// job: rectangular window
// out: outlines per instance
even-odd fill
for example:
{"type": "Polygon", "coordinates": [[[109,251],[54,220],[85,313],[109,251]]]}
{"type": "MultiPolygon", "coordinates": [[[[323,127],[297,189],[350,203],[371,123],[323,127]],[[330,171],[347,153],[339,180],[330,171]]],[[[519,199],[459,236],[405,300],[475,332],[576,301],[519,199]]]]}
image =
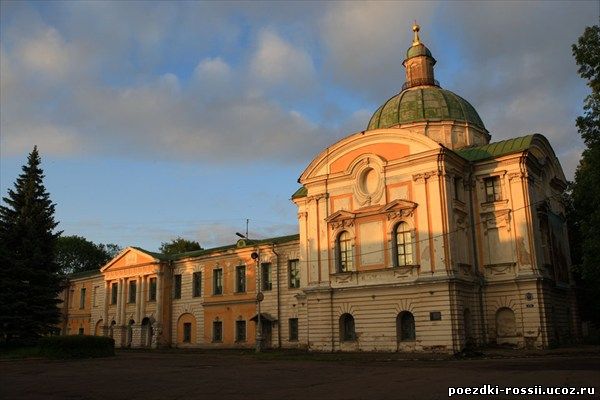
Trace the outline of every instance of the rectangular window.
{"type": "Polygon", "coordinates": [[[193,275],[193,297],[200,297],[201,295],[202,289],[201,291],[202,283],[202,273],[200,272],[194,272],[193,275]]]}
{"type": "Polygon", "coordinates": [[[245,292],[246,290],[246,270],[245,266],[237,266],[236,269],[236,292],[238,293],[245,292]]]}
{"type": "Polygon", "coordinates": [[[115,305],[116,303],[117,305],[118,291],[118,283],[112,283],[111,288],[111,304],[115,305]]]}
{"type": "Polygon", "coordinates": [[[81,288],[80,293],[80,304],[79,308],[84,310],[85,306],[86,288],[81,288]]]}
{"type": "Polygon", "coordinates": [[[173,298],[176,299],[180,299],[181,297],[181,288],[182,278],[181,274],[176,274],[175,276],[174,274],[173,294],[173,298]]]}
{"type": "Polygon", "coordinates": [[[149,301],[156,301],[157,291],[157,278],[153,277],[155,278],[150,278],[149,285],[149,298],[148,296],[149,301]]]}
{"type": "Polygon", "coordinates": [[[130,303],[134,303],[136,302],[137,290],[137,285],[136,281],[130,281],[129,283],[128,298],[128,302],[130,303]]]}
{"type": "Polygon", "coordinates": [[[96,307],[97,305],[97,298],[99,286],[95,286],[93,292],[93,306],[96,307]]]}
{"type": "Polygon", "coordinates": [[[184,323],[183,326],[183,342],[186,343],[190,343],[191,341],[191,323],[184,323]]]}
{"type": "Polygon", "coordinates": [[[502,199],[501,190],[500,177],[496,176],[496,177],[485,178],[484,180],[485,188],[486,202],[491,202],[498,201],[502,199]]]}
{"type": "Polygon", "coordinates": [[[213,337],[212,341],[215,342],[221,342],[222,340],[222,321],[213,321],[213,337]]]}
{"type": "Polygon", "coordinates": [[[214,269],[213,272],[213,294],[218,295],[222,294],[223,292],[222,278],[223,276],[223,270],[219,268],[220,269],[214,269]]]}
{"type": "Polygon", "coordinates": [[[454,199],[459,200],[461,200],[461,196],[462,190],[461,185],[462,187],[462,179],[458,177],[455,177],[454,180],[454,199]]]}
{"type": "Polygon", "coordinates": [[[289,321],[289,341],[298,341],[298,318],[290,318],[289,321]]]}
{"type": "Polygon", "coordinates": [[[236,342],[242,342],[246,341],[246,321],[241,320],[237,320],[239,321],[236,321],[236,342]]]}
{"type": "Polygon", "coordinates": [[[271,269],[271,264],[269,263],[262,263],[261,266],[261,290],[264,291],[268,291],[272,290],[271,269]]]}
{"type": "Polygon", "coordinates": [[[84,328],[79,328],[78,333],[80,335],[84,335],[84,328]]]}
{"type": "Polygon", "coordinates": [[[300,277],[299,260],[290,260],[288,265],[289,285],[290,288],[299,288],[300,286],[300,277]]]}

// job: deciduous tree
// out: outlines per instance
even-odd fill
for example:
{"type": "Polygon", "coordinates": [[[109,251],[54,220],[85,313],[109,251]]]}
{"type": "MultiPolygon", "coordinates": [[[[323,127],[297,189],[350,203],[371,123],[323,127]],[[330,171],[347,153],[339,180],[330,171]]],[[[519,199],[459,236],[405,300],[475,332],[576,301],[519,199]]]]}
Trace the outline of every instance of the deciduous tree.
{"type": "Polygon", "coordinates": [[[575,220],[573,225],[578,231],[576,235],[579,240],[572,240],[573,253],[576,257],[574,263],[581,277],[584,291],[582,304],[583,317],[600,323],[600,27],[596,25],[591,27],[587,27],[577,43],[572,46],[573,54],[579,67],[578,73],[587,81],[592,93],[584,101],[584,114],[577,118],[576,124],[586,146],[576,171],[572,194],[575,220]]]}
{"type": "Polygon", "coordinates": [[[57,262],[60,266],[63,273],[67,274],[84,271],[98,269],[112,259],[121,249],[118,245],[112,244],[96,244],[80,236],[62,236],[58,238],[56,257],[57,262]]]}
{"type": "Polygon", "coordinates": [[[202,248],[198,242],[185,239],[181,237],[177,237],[169,242],[162,242],[159,251],[165,254],[174,254],[198,250],[202,250],[202,248]]]}

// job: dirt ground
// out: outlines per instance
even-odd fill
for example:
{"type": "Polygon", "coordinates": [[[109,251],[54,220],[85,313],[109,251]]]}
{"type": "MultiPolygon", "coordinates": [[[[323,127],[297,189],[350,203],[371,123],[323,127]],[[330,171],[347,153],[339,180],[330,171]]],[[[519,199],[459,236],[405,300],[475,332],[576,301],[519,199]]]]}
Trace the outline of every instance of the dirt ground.
{"type": "MultiPolygon", "coordinates": [[[[257,355],[232,351],[120,351],[112,358],[60,361],[36,359],[14,360],[0,360],[0,399],[260,399],[448,399],[448,387],[494,385],[517,387],[546,386],[595,387],[595,396],[571,396],[571,398],[600,398],[600,350],[595,348],[568,351],[534,353],[491,351],[482,358],[466,359],[454,359],[439,355],[401,356],[393,354],[363,354],[341,355],[336,354],[274,353],[257,355]]],[[[526,396],[487,396],[487,398],[522,398],[526,396]]],[[[548,396],[531,396],[528,398],[565,398],[548,396]]],[[[456,396],[452,398],[476,398],[476,396],[456,396]]]]}

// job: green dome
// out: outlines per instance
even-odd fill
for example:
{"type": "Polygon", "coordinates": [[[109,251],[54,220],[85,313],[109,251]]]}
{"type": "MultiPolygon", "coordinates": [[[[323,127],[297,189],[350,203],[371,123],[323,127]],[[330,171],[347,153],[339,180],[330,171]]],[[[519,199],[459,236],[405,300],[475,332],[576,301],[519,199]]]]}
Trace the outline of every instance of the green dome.
{"type": "Polygon", "coordinates": [[[450,91],[434,86],[422,86],[404,90],[384,103],[372,116],[368,125],[367,130],[387,128],[398,125],[418,122],[451,120],[465,122],[485,130],[485,126],[473,106],[464,99],[450,91]]]}
{"type": "Polygon", "coordinates": [[[430,51],[426,46],[421,43],[419,43],[419,44],[411,46],[407,51],[406,59],[407,57],[407,59],[418,56],[427,56],[433,58],[433,57],[430,51]]]}

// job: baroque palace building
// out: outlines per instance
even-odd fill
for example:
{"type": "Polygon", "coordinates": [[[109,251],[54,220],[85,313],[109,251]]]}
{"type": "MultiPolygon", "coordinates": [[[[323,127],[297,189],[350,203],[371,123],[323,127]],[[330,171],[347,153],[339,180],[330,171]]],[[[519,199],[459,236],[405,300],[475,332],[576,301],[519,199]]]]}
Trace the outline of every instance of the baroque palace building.
{"type": "Polygon", "coordinates": [[[578,339],[579,330],[562,197],[566,184],[564,174],[548,140],[539,133],[491,143],[491,136],[473,106],[453,92],[441,88],[434,78],[435,58],[418,37],[419,26],[413,26],[414,39],[404,61],[406,80],[401,91],[376,110],[364,131],[350,135],[325,149],[313,159],[298,180],[302,186],[291,198],[298,208],[299,234],[256,241],[242,239],[233,245],[169,256],[129,246],[99,271],[73,275],[64,294],[63,332],[112,336],[119,347],[253,347],[260,327],[263,347],[304,348],[320,351],[458,351],[469,345],[502,344],[541,348],[578,339]]]}

